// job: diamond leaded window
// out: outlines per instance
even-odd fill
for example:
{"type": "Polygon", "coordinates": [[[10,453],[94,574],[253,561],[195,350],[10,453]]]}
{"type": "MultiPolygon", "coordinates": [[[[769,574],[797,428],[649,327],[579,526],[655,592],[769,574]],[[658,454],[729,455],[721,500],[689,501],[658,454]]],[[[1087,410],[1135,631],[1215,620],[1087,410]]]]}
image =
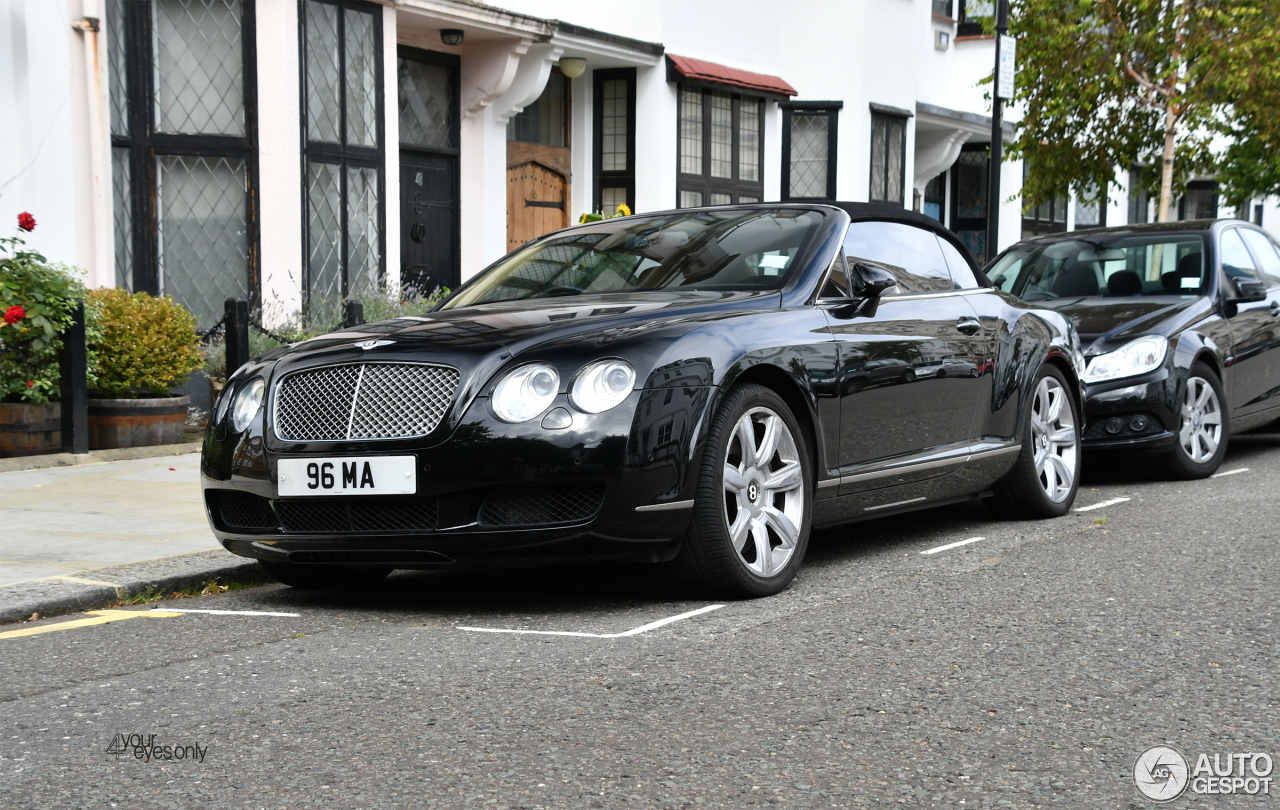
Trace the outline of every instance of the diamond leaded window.
{"type": "Polygon", "coordinates": [[[107,0],[105,41],[107,45],[116,282],[119,287],[171,296],[191,310],[203,328],[219,320],[226,296],[246,297],[258,287],[252,194],[257,187],[254,28],[254,0],[107,0]]]}
{"type": "MultiPolygon", "coordinates": [[[[307,211],[304,224],[306,296],[344,297],[361,286],[380,280],[385,269],[384,241],[383,106],[381,7],[342,0],[305,0],[303,11],[302,95],[306,162],[305,190],[307,211]]],[[[413,137],[431,139],[432,132],[414,130],[413,137]]]]}
{"type": "Polygon", "coordinates": [[[783,165],[782,192],[784,200],[834,200],[836,196],[837,118],[843,102],[825,101],[821,102],[786,102],[780,105],[783,113],[783,165]]]}

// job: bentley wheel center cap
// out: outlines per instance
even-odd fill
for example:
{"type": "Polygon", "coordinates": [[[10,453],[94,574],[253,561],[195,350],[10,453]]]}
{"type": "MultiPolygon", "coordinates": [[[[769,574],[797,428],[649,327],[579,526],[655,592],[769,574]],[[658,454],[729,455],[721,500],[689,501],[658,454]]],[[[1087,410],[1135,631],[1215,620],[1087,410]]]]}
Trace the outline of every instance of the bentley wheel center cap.
{"type": "Polygon", "coordinates": [[[748,497],[753,503],[758,500],[759,490],[757,483],[753,482],[749,484],[748,491],[748,497]]]}

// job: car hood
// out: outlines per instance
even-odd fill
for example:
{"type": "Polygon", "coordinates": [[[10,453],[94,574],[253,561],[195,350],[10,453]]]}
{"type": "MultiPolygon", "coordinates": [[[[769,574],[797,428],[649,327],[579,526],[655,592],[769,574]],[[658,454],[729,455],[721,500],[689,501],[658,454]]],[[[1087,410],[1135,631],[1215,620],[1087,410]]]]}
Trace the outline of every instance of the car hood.
{"type": "Polygon", "coordinates": [[[1089,355],[1108,350],[1137,337],[1154,334],[1169,336],[1181,330],[1205,308],[1205,298],[1183,298],[1179,296],[1131,296],[1127,297],[1108,297],[1062,298],[1035,302],[1036,307],[1054,309],[1072,320],[1089,355]]]}
{"type": "Polygon", "coordinates": [[[700,324],[727,317],[779,308],[779,292],[683,291],[657,291],[500,302],[373,323],[307,340],[272,351],[257,360],[273,364],[275,375],[311,366],[371,360],[380,361],[440,362],[458,367],[472,384],[480,384],[511,359],[538,347],[539,357],[560,355],[585,356],[581,349],[595,347],[601,355],[629,356],[644,379],[644,357],[700,324]]]}

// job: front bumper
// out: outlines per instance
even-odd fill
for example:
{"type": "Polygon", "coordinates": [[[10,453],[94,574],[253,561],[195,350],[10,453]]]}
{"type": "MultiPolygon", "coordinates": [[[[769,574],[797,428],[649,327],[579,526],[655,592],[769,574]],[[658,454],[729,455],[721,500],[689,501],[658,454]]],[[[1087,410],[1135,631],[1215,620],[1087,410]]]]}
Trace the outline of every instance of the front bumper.
{"type": "MultiPolygon", "coordinates": [[[[684,388],[671,393],[664,390],[634,392],[625,404],[592,416],[574,411],[570,429],[545,430],[538,419],[513,426],[491,416],[485,399],[477,399],[452,434],[415,440],[359,441],[284,444],[273,437],[261,412],[245,434],[233,435],[223,420],[206,434],[201,474],[207,515],[216,538],[230,552],[257,559],[294,562],[384,564],[405,568],[454,563],[483,565],[611,559],[658,561],[673,558],[689,523],[698,449],[690,446],[695,419],[676,418],[669,434],[634,416],[657,411],[678,417],[706,409],[711,388],[684,388]],[[390,496],[279,498],[277,466],[282,458],[355,457],[373,455],[414,456],[417,488],[413,495],[390,496]],[[667,439],[659,446],[649,446],[655,433],[667,439]]],[[[570,407],[562,395],[551,407],[570,407]]]]}
{"type": "Polygon", "coordinates": [[[1086,428],[1081,445],[1088,450],[1159,451],[1171,447],[1175,441],[1179,427],[1176,382],[1168,367],[1164,367],[1143,376],[1085,385],[1086,428]]]}

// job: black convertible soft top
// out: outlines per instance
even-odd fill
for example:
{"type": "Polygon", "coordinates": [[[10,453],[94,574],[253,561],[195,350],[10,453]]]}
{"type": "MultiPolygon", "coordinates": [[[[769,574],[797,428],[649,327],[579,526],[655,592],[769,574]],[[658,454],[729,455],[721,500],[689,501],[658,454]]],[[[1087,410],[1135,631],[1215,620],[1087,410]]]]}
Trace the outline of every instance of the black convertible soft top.
{"type": "Polygon", "coordinates": [[[828,204],[843,210],[848,214],[853,222],[864,221],[888,221],[901,222],[930,230],[953,245],[967,261],[981,284],[991,287],[991,283],[979,266],[965,244],[951,231],[938,221],[921,213],[890,204],[835,201],[828,204]]]}

